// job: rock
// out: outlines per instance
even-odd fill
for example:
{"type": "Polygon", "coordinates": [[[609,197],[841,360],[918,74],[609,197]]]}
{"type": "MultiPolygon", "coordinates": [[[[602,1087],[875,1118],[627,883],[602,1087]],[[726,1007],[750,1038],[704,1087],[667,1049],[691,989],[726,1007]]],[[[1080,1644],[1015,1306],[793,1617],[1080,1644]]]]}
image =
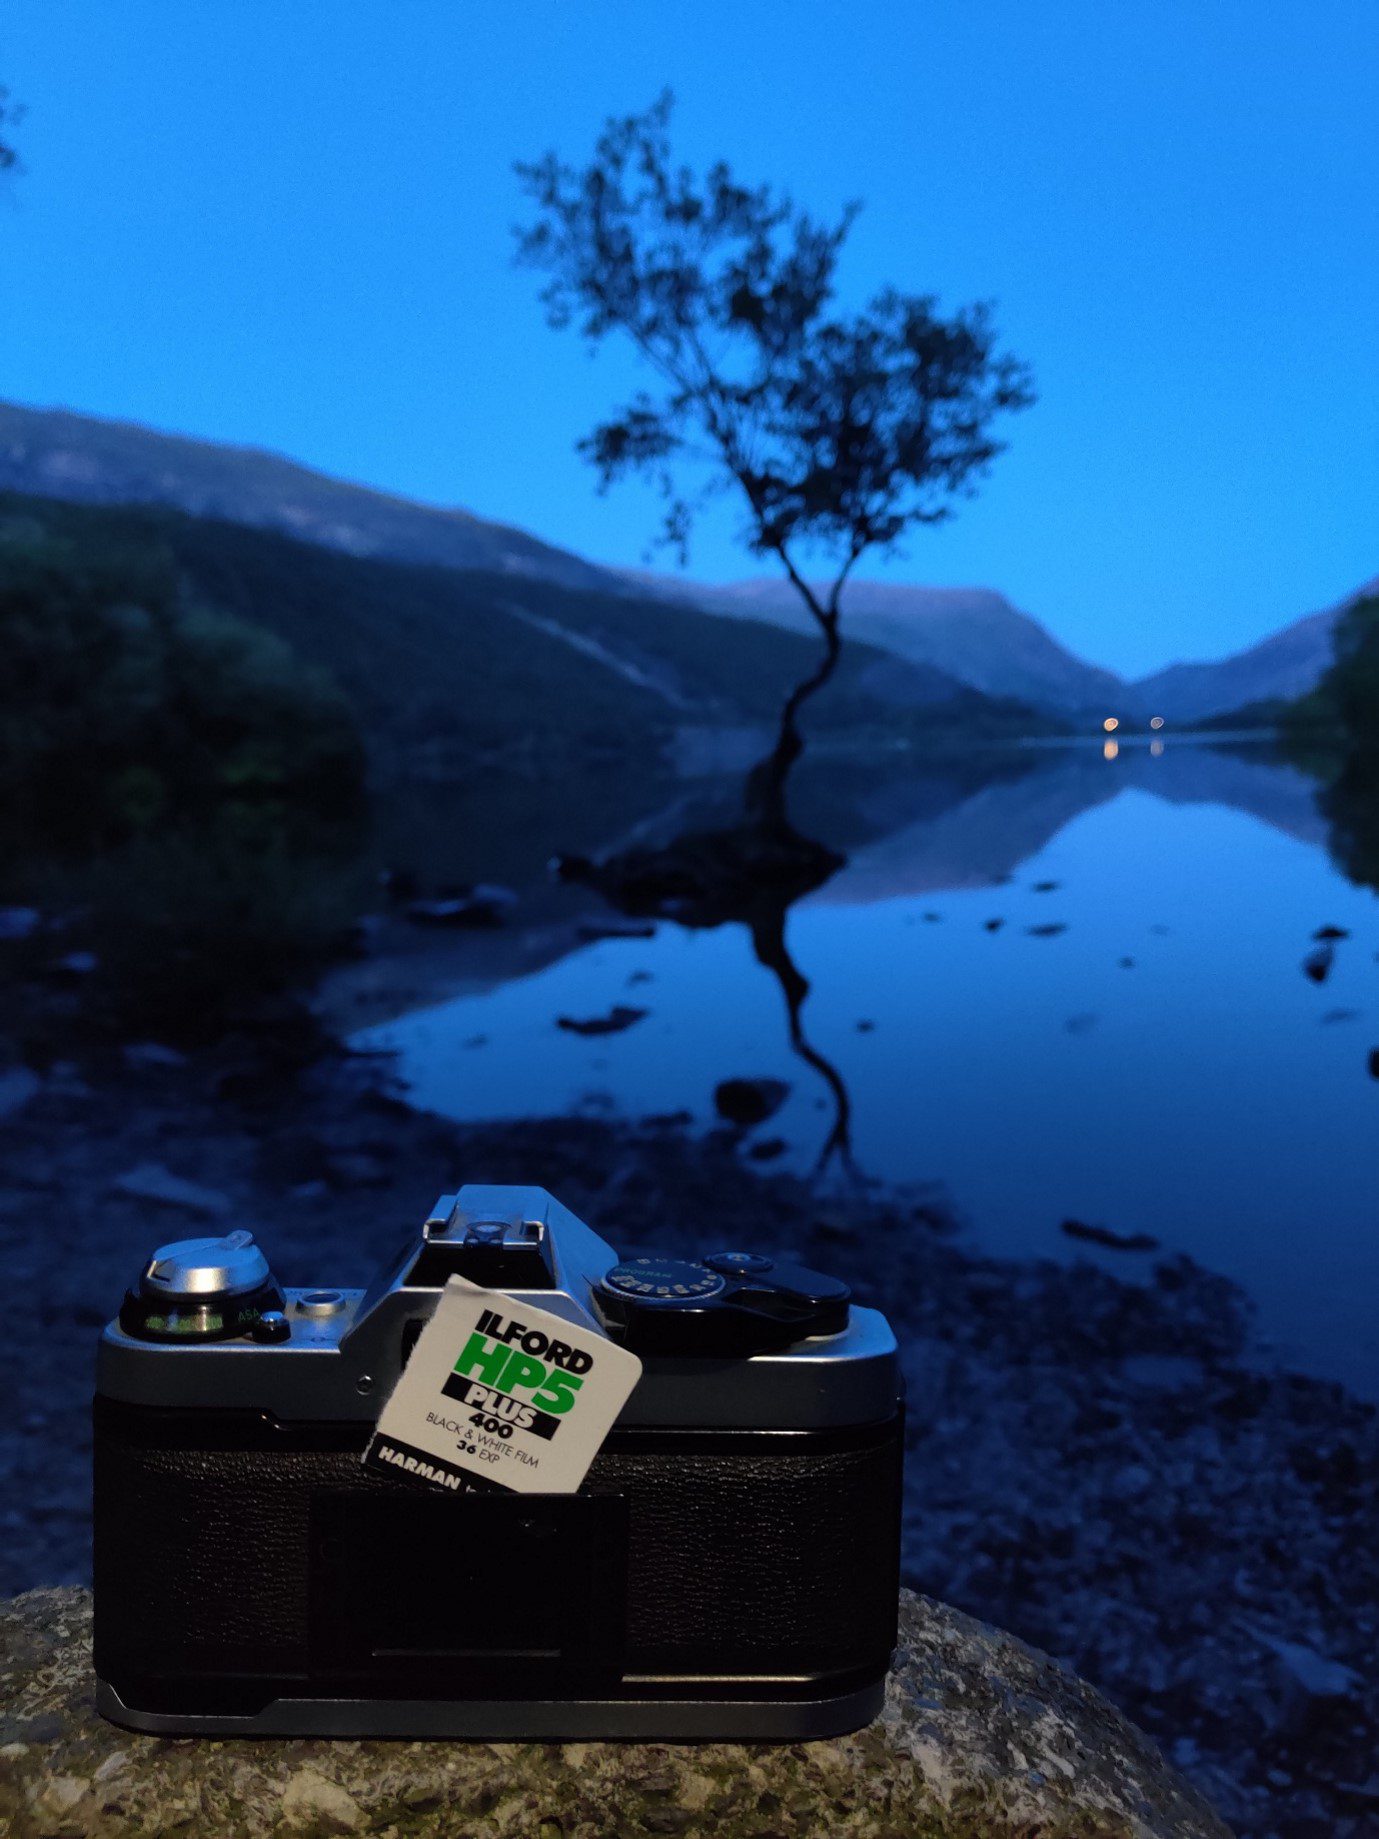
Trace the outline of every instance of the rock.
{"type": "Polygon", "coordinates": [[[10,1116],[21,1110],[39,1092],[42,1083],[38,1076],[27,1066],[18,1065],[0,1070],[0,1117],[10,1116]]]}
{"type": "Polygon", "coordinates": [[[621,1032],[643,1019],[649,1013],[646,1009],[617,1003],[606,1016],[580,1019],[567,1016],[557,1016],[556,1026],[565,1031],[588,1038],[621,1032]]]}
{"type": "Polygon", "coordinates": [[[324,1180],[332,1188],[341,1189],[384,1186],[392,1177],[392,1164],[389,1159],[370,1151],[360,1150],[335,1153],[328,1157],[322,1171],[324,1180]]]}
{"type": "Polygon", "coordinates": [[[405,910],[407,918],[416,924],[441,927],[472,928],[496,927],[504,923],[517,900],[516,894],[509,889],[485,884],[481,884],[465,892],[448,898],[415,900],[409,903],[405,910]]]}
{"type": "Polygon", "coordinates": [[[178,1177],[159,1163],[146,1162],[128,1170],[110,1183],[110,1191],[122,1197],[206,1217],[222,1217],[230,1212],[232,1203],[226,1195],[178,1177]]]}
{"type": "Polygon", "coordinates": [[[825,883],[843,864],[845,857],[792,831],[784,833],[748,823],[724,830],[683,833],[664,845],[636,846],[597,863],[584,856],[558,856],[552,866],[559,879],[592,887],[624,917],[642,920],[671,918],[691,927],[715,926],[732,919],[746,920],[760,911],[763,899],[785,906],[825,883]]]}
{"type": "Polygon", "coordinates": [[[1259,1629],[1252,1629],[1253,1633],[1262,1645],[1273,1655],[1280,1678],[1288,1691],[1307,1700],[1336,1700],[1348,1698],[1361,1683],[1359,1675],[1351,1668],[1322,1654],[1307,1644],[1286,1640],[1259,1629]]]}
{"type": "Polygon", "coordinates": [[[281,1801],[284,1823],[291,1827],[308,1827],[315,1833],[337,1833],[355,1830],[364,1823],[365,1816],[357,1801],[340,1785],[315,1769],[309,1767],[295,1771],[283,1791],[281,1801]]]}
{"type": "Polygon", "coordinates": [[[1301,967],[1305,976],[1310,980],[1319,984],[1325,981],[1333,965],[1335,954],[1334,946],[1329,943],[1319,946],[1304,957],[1301,967]]]}
{"type": "Polygon", "coordinates": [[[156,1069],[174,1070],[184,1068],[188,1065],[188,1056],[179,1050],[155,1041],[128,1043],[122,1050],[122,1057],[126,1065],[135,1070],[156,1069]]]}
{"type": "Polygon", "coordinates": [[[0,1751],[0,1829],[15,1839],[151,1839],[178,1830],[213,1839],[392,1831],[416,1839],[674,1833],[689,1839],[820,1834],[855,1839],[1092,1839],[1231,1839],[1227,1828],[1142,1735],[1093,1690],[1034,1649],[933,1601],[903,1593],[898,1659],[881,1718],[854,1736],[793,1745],[521,1744],[294,1741],[174,1742],[132,1734],[101,1721],[92,1708],[89,1594],[68,1588],[36,1591],[0,1606],[0,1727],[20,1734],[0,1751]]]}
{"type": "Polygon", "coordinates": [[[789,1083],[768,1077],[757,1078],[737,1077],[721,1081],[714,1090],[714,1103],[718,1114],[728,1122],[744,1128],[750,1128],[763,1122],[777,1112],[790,1092],[789,1083]]]}
{"type": "Polygon", "coordinates": [[[1174,1392],[1202,1387],[1205,1372],[1200,1360],[1189,1356],[1170,1354],[1139,1354],[1123,1357],[1120,1367],[1121,1377],[1135,1387],[1158,1392],[1174,1392]]]}
{"type": "Polygon", "coordinates": [[[53,961],[48,967],[49,976],[59,982],[79,982],[90,976],[98,969],[99,961],[95,954],[86,950],[77,950],[65,954],[53,961]]]}
{"type": "Polygon", "coordinates": [[[26,907],[0,908],[0,942],[18,942],[28,939],[37,931],[41,923],[41,915],[37,909],[26,907]]]}
{"type": "Polygon", "coordinates": [[[397,902],[416,899],[420,892],[420,879],[413,869],[402,867],[385,867],[378,875],[378,887],[391,900],[397,902]]]}
{"type": "Polygon", "coordinates": [[[1379,1079],[1379,1046],[1370,1050],[1367,1061],[1369,1074],[1372,1078],[1379,1079]]]}
{"type": "Polygon", "coordinates": [[[1099,1224],[1091,1224],[1072,1218],[1061,1221],[1061,1231],[1068,1237],[1109,1249],[1140,1252],[1158,1250],[1160,1241],[1145,1232],[1120,1233],[1099,1224]]]}
{"type": "Polygon", "coordinates": [[[581,921],[576,928],[579,937],[590,942],[626,939],[645,940],[654,938],[656,930],[654,923],[628,920],[602,919],[581,921]]]}

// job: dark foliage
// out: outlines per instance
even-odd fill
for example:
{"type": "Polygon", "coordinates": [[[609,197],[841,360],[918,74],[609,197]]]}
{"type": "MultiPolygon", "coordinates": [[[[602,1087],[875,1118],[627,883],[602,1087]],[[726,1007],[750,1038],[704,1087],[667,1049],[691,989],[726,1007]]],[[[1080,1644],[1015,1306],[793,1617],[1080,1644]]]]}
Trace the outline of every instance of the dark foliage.
{"type": "Polygon", "coordinates": [[[278,990],[339,944],[360,891],[348,883],[349,844],[362,811],[363,752],[344,702],[323,675],[302,665],[281,639],[194,596],[167,545],[118,512],[52,513],[6,500],[0,524],[0,833],[5,847],[0,900],[32,904],[45,919],[0,965],[15,986],[11,1011],[31,1045],[67,1028],[152,1031],[164,1039],[203,1039],[221,1034],[245,1002],[278,990]]]}
{"type": "Polygon", "coordinates": [[[1379,595],[1366,595],[1356,600],[1339,618],[1333,636],[1333,663],[1315,690],[1288,711],[1284,730],[1290,754],[1325,779],[1320,802],[1330,824],[1329,849],[1351,881],[1379,889],[1379,595]]]}
{"type": "Polygon", "coordinates": [[[322,674],[305,669],[271,634],[186,597],[167,548],[139,539],[116,522],[89,520],[79,546],[26,515],[0,522],[0,636],[7,667],[0,684],[0,788],[11,816],[20,812],[42,837],[76,846],[116,841],[233,801],[275,801],[338,812],[358,797],[363,759],[346,708],[322,674]]]}

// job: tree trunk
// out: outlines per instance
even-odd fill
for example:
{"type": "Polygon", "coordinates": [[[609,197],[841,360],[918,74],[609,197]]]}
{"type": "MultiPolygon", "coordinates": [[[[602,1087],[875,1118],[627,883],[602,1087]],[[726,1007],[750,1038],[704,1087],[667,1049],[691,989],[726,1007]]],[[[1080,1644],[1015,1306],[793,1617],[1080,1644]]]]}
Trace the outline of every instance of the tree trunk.
{"type": "Polygon", "coordinates": [[[771,835],[789,839],[796,834],[789,818],[786,793],[789,773],[805,749],[797,721],[803,707],[834,675],[841,653],[837,611],[819,611],[813,608],[824,639],[824,656],[816,670],[796,685],[782,709],[775,743],[770,753],[748,772],[745,800],[747,819],[771,835]]]}

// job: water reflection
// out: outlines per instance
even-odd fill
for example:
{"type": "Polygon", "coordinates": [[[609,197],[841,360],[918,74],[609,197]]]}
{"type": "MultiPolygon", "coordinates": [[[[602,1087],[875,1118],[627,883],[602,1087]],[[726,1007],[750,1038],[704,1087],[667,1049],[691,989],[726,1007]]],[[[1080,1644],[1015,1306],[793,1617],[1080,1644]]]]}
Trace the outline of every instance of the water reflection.
{"type": "Polygon", "coordinates": [[[789,828],[768,832],[742,825],[685,832],[658,844],[635,846],[596,861],[586,857],[565,858],[558,864],[562,878],[592,888],[624,916],[667,920],[689,932],[729,927],[745,929],[756,961],[776,979],[783,997],[791,1052],[820,1078],[828,1095],[831,1119],[815,1164],[816,1174],[834,1166],[853,1180],[860,1178],[852,1147],[852,1104],[848,1086],[836,1063],[808,1037],[803,1014],[811,987],[792,955],[785,936],[791,907],[821,889],[844,867],[845,857],[789,828]]]}
{"type": "Polygon", "coordinates": [[[785,1002],[790,1043],[793,1053],[819,1075],[828,1091],[832,1105],[832,1120],[815,1161],[816,1173],[822,1173],[836,1160],[840,1169],[854,1180],[861,1179],[852,1145],[852,1103],[848,1086],[838,1066],[807,1038],[804,1025],[804,1006],[811,987],[789,952],[784,933],[788,908],[783,904],[762,913],[749,927],[756,959],[778,980],[785,1002]]]}
{"type": "MultiPolygon", "coordinates": [[[[1379,1283],[1379,1162],[1370,1154],[1379,1088],[1368,1067],[1379,1032],[1379,915],[1371,892],[1346,883],[1323,849],[1332,825],[1356,876],[1372,868],[1375,797],[1355,788],[1318,809],[1315,783],[1259,749],[1210,749],[1122,735],[1113,768],[1098,736],[1086,745],[941,761],[819,762],[800,819],[848,849],[847,866],[787,898],[724,907],[713,925],[658,922],[653,935],[589,939],[597,911],[588,889],[552,886],[535,865],[552,836],[549,813],[514,925],[479,936],[401,940],[395,926],[369,961],[373,995],[356,1013],[369,1045],[393,1047],[421,1102],[465,1116],[549,1115],[591,1104],[629,1114],[684,1111],[709,1128],[717,1082],[741,1074],[795,1082],[769,1127],[788,1166],[805,1173],[824,1151],[885,1180],[943,1180],[986,1244],[1011,1252],[1066,1253],[1059,1222],[1068,1216],[1158,1238],[1242,1279],[1259,1299],[1266,1329],[1311,1365],[1379,1393],[1379,1349],[1368,1298],[1379,1283]],[[582,1040],[556,1028],[555,1016],[605,1014],[633,984],[646,1018],[608,1040],[582,1040]],[[1343,930],[1324,986],[1298,971],[1322,925],[1343,930]]],[[[651,847],[715,816],[715,785],[680,784],[630,823],[621,809],[607,839],[616,846],[633,830],[651,847]]]]}

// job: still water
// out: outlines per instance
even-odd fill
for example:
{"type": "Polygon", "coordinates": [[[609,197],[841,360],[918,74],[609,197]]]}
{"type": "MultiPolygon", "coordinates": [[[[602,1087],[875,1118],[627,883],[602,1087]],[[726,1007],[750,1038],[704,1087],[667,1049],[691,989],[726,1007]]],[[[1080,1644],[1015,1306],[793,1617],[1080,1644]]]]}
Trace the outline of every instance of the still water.
{"type": "MultiPolygon", "coordinates": [[[[852,846],[848,867],[787,915],[787,946],[811,987],[802,1018],[809,1043],[835,1067],[851,1099],[854,1161],[866,1177],[942,1182],[976,1246],[1017,1255],[1086,1256],[1059,1231],[1068,1216],[1155,1239],[1239,1280],[1257,1303],[1260,1334],[1288,1363],[1379,1395],[1379,1084],[1368,1064],[1379,1037],[1379,901],[1333,867],[1308,781],[1267,759],[1171,743],[1160,754],[1048,751],[1018,772],[934,795],[920,783],[876,787],[868,838],[852,846]],[[1322,982],[1302,971],[1319,927],[1344,929],[1322,982]]],[[[778,1165],[812,1168],[835,1116],[829,1086],[791,1051],[781,988],[756,959],[744,928],[732,923],[707,932],[662,925],[651,939],[604,940],[360,1032],[361,1042],[391,1048],[420,1102],[471,1119],[595,1109],[615,1115],[683,1111],[710,1124],[715,1083],[730,1075],[768,1075],[790,1082],[789,1098],[756,1135],[786,1140],[778,1165]],[[607,1015],[618,1003],[647,1012],[620,1032],[584,1037],[556,1024],[607,1015]]],[[[1148,1272],[1152,1254],[1095,1252],[1125,1274],[1148,1272]]]]}

